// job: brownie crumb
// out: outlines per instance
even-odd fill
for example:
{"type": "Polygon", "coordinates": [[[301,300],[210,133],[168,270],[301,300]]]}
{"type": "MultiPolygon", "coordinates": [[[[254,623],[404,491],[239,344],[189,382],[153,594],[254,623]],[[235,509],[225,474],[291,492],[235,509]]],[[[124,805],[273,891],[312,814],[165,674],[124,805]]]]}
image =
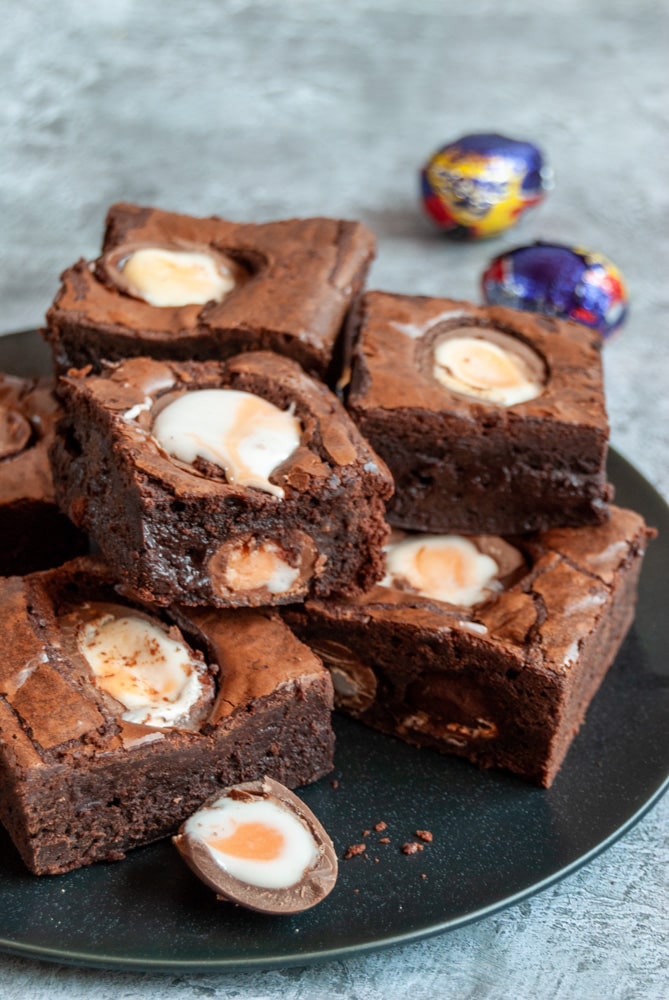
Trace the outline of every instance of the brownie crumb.
{"type": "Polygon", "coordinates": [[[377,832],[381,832],[387,829],[387,823],[383,821],[379,821],[381,822],[376,823],[373,829],[377,832]]]}
{"type": "Polygon", "coordinates": [[[431,831],[427,830],[416,830],[415,835],[421,840],[427,843],[431,843],[433,840],[433,835],[431,831]]]}
{"type": "Polygon", "coordinates": [[[378,842],[382,844],[387,844],[391,842],[390,838],[388,837],[382,837],[384,838],[380,838],[378,842]]]}
{"type": "Polygon", "coordinates": [[[371,831],[370,829],[366,829],[364,830],[363,830],[361,835],[365,838],[369,837],[371,831]]]}
{"type": "Polygon", "coordinates": [[[420,878],[424,880],[428,878],[427,877],[426,873],[421,873],[421,874],[420,878]]]}
{"type": "Polygon", "coordinates": [[[332,780],[331,780],[330,784],[333,789],[338,789],[340,784],[338,779],[334,779],[332,780]]]}
{"type": "Polygon", "coordinates": [[[400,849],[403,854],[408,855],[412,855],[424,849],[424,845],[416,842],[408,842],[403,844],[400,849]]]}
{"type": "Polygon", "coordinates": [[[365,843],[360,843],[354,844],[348,846],[344,854],[344,860],[347,860],[353,857],[363,854],[367,849],[365,843]]]}

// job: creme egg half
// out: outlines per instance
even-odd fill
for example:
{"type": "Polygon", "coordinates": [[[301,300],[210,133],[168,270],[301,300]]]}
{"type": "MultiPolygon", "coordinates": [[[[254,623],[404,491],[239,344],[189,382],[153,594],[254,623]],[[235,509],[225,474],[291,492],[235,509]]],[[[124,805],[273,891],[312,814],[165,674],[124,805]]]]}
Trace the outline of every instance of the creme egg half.
{"type": "Polygon", "coordinates": [[[158,247],[145,247],[133,251],[122,264],[122,275],[130,293],[156,307],[178,307],[204,304],[210,301],[221,301],[235,286],[235,277],[225,265],[206,252],[196,251],[170,250],[158,247]]]}
{"type": "Polygon", "coordinates": [[[266,913],[292,913],[307,909],[319,902],[330,892],[336,882],[337,860],[331,840],[312,812],[293,792],[272,779],[266,777],[258,781],[233,786],[207,802],[184,822],[174,842],[183,858],[193,871],[222,898],[266,913]]]}
{"type": "Polygon", "coordinates": [[[123,706],[122,718],[126,721],[153,727],[198,728],[202,713],[213,699],[214,684],[203,661],[195,656],[183,641],[168,634],[161,624],[121,606],[110,609],[108,605],[96,615],[93,606],[86,607],[87,620],[80,623],[77,630],[77,647],[90,668],[96,685],[123,706]]]}
{"type": "Polygon", "coordinates": [[[451,535],[420,535],[406,537],[396,542],[391,541],[386,548],[386,574],[380,585],[388,587],[398,586],[402,589],[409,589],[423,596],[462,607],[469,607],[484,600],[493,592],[499,591],[501,586],[498,580],[499,566],[491,556],[481,552],[472,541],[463,536],[451,535]]]}
{"type": "MultiPolygon", "coordinates": [[[[459,394],[508,407],[536,398],[543,392],[544,385],[532,370],[528,361],[514,346],[512,337],[504,337],[504,343],[497,343],[484,337],[463,335],[446,338],[435,346],[433,375],[447,389],[459,394]]],[[[538,369],[541,363],[537,360],[538,369]]]]}
{"type": "Polygon", "coordinates": [[[235,878],[252,885],[277,889],[292,886],[302,878],[306,870],[313,865],[317,857],[317,847],[310,833],[297,817],[275,801],[264,799],[248,801],[222,797],[190,818],[184,826],[184,833],[200,840],[211,854],[216,863],[235,878]]]}

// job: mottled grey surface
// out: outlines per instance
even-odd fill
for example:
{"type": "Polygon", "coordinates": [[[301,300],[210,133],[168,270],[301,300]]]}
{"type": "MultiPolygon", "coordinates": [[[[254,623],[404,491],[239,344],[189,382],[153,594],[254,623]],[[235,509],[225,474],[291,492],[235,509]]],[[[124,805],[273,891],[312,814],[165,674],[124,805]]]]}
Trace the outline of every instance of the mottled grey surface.
{"type": "MultiPolygon", "coordinates": [[[[79,256],[96,254],[106,205],[120,198],[250,221],[313,213],[362,218],[379,234],[379,253],[371,277],[372,287],[478,299],[478,277],[487,260],[502,248],[537,238],[576,243],[606,252],[625,272],[633,305],[628,326],[604,351],[613,443],[669,498],[668,251],[669,74],[666,68],[668,3],[589,0],[568,2],[416,0],[249,2],[245,0],[92,3],[88,0],[5,2],[0,3],[0,292],[2,332],[38,325],[57,286],[58,272],[79,256]],[[548,151],[557,178],[553,195],[516,230],[491,243],[452,246],[435,235],[416,209],[416,168],[439,145],[463,132],[489,129],[536,140],[548,151]]],[[[0,999],[119,997],[361,998],[594,998],[659,1000],[669,995],[667,799],[620,842],[561,884],[492,918],[418,944],[329,965],[253,974],[160,977],[75,970],[2,956],[0,999]]]]}

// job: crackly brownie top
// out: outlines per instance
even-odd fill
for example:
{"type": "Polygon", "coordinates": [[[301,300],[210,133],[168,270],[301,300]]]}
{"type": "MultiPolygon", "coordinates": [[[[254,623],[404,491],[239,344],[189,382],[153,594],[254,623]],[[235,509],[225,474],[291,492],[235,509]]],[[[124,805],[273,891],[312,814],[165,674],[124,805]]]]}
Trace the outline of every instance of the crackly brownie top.
{"type": "Polygon", "coordinates": [[[25,379],[0,373],[0,503],[7,503],[26,498],[53,500],[53,489],[47,451],[53,432],[55,420],[59,412],[58,404],[52,392],[53,384],[50,379],[25,379]]]}
{"type": "Polygon", "coordinates": [[[413,409],[442,414],[473,422],[484,420],[503,426],[516,419],[548,420],[591,426],[607,431],[599,338],[586,328],[560,320],[500,307],[485,307],[454,300],[370,292],[363,297],[359,338],[354,358],[349,404],[360,415],[375,410],[413,409]]]}
{"type": "Polygon", "coordinates": [[[170,740],[207,739],[216,727],[257,701],[284,687],[327,676],[317,658],[297,640],[274,612],[266,610],[154,609],[131,600],[117,585],[105,565],[95,557],[82,557],[54,570],[0,580],[0,608],[13,640],[0,653],[0,711],[6,739],[19,766],[36,766],[43,760],[72,758],[82,760],[100,750],[121,752],[170,740]]]}
{"type": "Polygon", "coordinates": [[[276,330],[319,347],[330,346],[338,331],[361,271],[365,271],[374,254],[375,236],[361,223],[325,218],[290,219],[262,224],[242,224],[214,217],[200,218],[120,202],[109,209],[101,256],[93,264],[82,260],[63,273],[62,285],[48,317],[50,323],[67,316],[106,331],[140,333],[148,341],[207,328],[276,330]]]}
{"type": "MultiPolygon", "coordinates": [[[[319,617],[342,621],[369,621],[404,624],[422,633],[463,630],[484,642],[500,643],[517,662],[542,666],[561,673],[569,670],[578,659],[580,643],[597,625],[619,573],[644,550],[647,540],[655,535],[636,512],[612,506],[611,520],[602,525],[573,528],[562,528],[508,541],[487,536],[469,538],[398,533],[390,541],[387,577],[361,598],[330,603],[306,601],[319,617]],[[452,584],[450,594],[445,590],[449,576],[452,584]]],[[[338,650],[337,657],[345,656],[347,651],[338,650]]]]}
{"type": "Polygon", "coordinates": [[[165,483],[176,495],[243,494],[251,486],[258,502],[270,503],[322,488],[335,489],[348,482],[357,482],[363,490],[386,497],[392,492],[391,476],[328,388],[308,377],[295,362],[268,352],[248,352],[223,362],[160,362],[144,358],[130,360],[109,368],[100,376],[74,371],[61,381],[67,407],[75,415],[93,413],[108,429],[110,444],[132,455],[132,463],[139,475],[165,483]]]}

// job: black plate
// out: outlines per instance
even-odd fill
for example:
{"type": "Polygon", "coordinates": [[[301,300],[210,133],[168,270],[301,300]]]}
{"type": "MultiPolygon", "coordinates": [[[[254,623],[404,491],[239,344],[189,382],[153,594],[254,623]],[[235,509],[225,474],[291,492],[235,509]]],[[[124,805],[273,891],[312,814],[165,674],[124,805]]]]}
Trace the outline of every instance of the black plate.
{"type": "MultiPolygon", "coordinates": [[[[659,797],[667,784],[669,745],[667,737],[669,657],[669,617],[666,613],[667,567],[669,563],[669,508],[635,469],[614,453],[609,464],[619,503],[639,510],[661,533],[649,548],[642,578],[637,618],[552,788],[544,792],[506,774],[481,773],[463,761],[413,749],[344,718],[337,719],[336,789],[328,778],[300,792],[328,829],[340,854],[374,824],[385,820],[391,843],[374,845],[381,833],[368,837],[368,855],[341,862],[338,884],[329,898],[310,912],[289,918],[270,918],[218,903],[185,867],[168,841],[135,851],[122,863],[97,865],[62,876],[35,878],[25,871],[7,835],[0,834],[1,949],[11,953],[81,965],[140,970],[238,970],[338,958],[451,929],[491,913],[541,889],[579,867],[628,830],[659,797]],[[406,857],[398,848],[419,829],[430,829],[434,839],[421,853],[406,857]]],[[[48,353],[33,333],[0,339],[0,368],[26,374],[48,370],[48,353]]]]}

